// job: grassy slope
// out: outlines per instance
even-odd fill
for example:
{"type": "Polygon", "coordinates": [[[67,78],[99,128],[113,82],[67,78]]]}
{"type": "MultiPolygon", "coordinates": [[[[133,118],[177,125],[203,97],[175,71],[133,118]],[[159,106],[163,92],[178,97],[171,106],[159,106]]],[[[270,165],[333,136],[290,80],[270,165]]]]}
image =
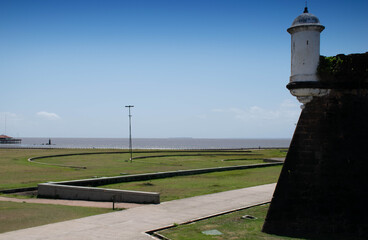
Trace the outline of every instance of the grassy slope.
{"type": "MultiPolygon", "coordinates": [[[[284,157],[286,152],[278,150],[261,150],[252,152],[259,155],[230,156],[218,155],[222,153],[200,153],[206,156],[195,156],[140,159],[132,163],[126,162],[130,156],[126,153],[120,154],[90,155],[82,156],[64,157],[42,160],[42,161],[80,166],[86,166],[88,169],[77,170],[66,168],[30,163],[26,160],[30,157],[58,154],[86,152],[99,152],[108,150],[38,149],[0,149],[0,189],[31,186],[36,186],[39,182],[85,178],[95,176],[112,176],[122,173],[138,173],[143,172],[166,171],[178,169],[185,169],[248,164],[259,162],[261,160],[249,160],[257,158],[284,157]],[[232,159],[232,161],[221,161],[225,159],[232,159]]],[[[110,210],[104,209],[84,208],[52,205],[0,202],[0,232],[8,231],[55,222],[108,212],[110,210]]],[[[270,178],[272,182],[276,181],[280,167],[271,167],[260,169],[252,169],[253,173],[249,172],[245,174],[238,171],[208,174],[205,179],[201,176],[191,176],[197,181],[202,183],[191,194],[197,195],[231,189],[265,183],[264,179],[270,178]],[[241,175],[250,179],[240,179],[241,175]],[[209,190],[211,192],[203,192],[203,188],[209,190]]],[[[165,186],[171,186],[173,194],[170,199],[187,197],[182,189],[189,187],[195,189],[192,181],[177,181],[177,179],[162,179],[165,186]]],[[[134,155],[162,155],[162,153],[142,153],[134,155]]],[[[157,191],[148,186],[148,191],[157,191]]],[[[171,154],[178,155],[177,151],[171,154]]]]}
{"type": "MultiPolygon", "coordinates": [[[[84,150],[64,149],[0,149],[0,189],[5,189],[22,187],[35,186],[41,182],[61,180],[74,179],[89,177],[95,172],[90,170],[86,171],[44,165],[27,162],[27,159],[31,157],[67,153],[74,153],[83,151],[84,150]]],[[[88,152],[96,152],[96,150],[88,150],[88,152]]]]}
{"type": "Polygon", "coordinates": [[[281,166],[272,166],[274,167],[228,171],[203,174],[188,176],[184,176],[153,180],[149,181],[141,181],[108,185],[100,187],[109,188],[154,192],[159,192],[160,194],[161,201],[167,201],[213,193],[242,188],[265,184],[276,182],[281,170],[281,166]]]}
{"type": "MultiPolygon", "coordinates": [[[[130,174],[137,173],[152,172],[211,167],[252,164],[261,162],[261,158],[285,156],[285,152],[278,150],[256,150],[252,152],[253,156],[246,152],[242,157],[236,154],[232,155],[219,155],[225,153],[200,153],[202,156],[192,156],[180,157],[176,156],[159,158],[134,159],[133,163],[128,162],[129,157],[128,153],[116,154],[86,155],[78,156],[58,157],[43,159],[37,161],[44,162],[88,167],[85,169],[75,169],[31,163],[26,160],[31,157],[59,154],[86,152],[105,152],[109,150],[102,150],[92,149],[88,150],[68,149],[0,149],[0,189],[5,189],[22,187],[35,186],[40,182],[55,181],[89,178],[96,176],[114,176],[124,172],[130,174]],[[225,159],[238,159],[233,161],[221,161],[225,159]]],[[[167,154],[177,155],[179,152],[165,153],[159,153],[138,153],[134,156],[160,155],[167,154]]],[[[185,152],[183,153],[192,155],[196,153],[185,152]]]]}
{"type": "Polygon", "coordinates": [[[208,240],[214,239],[219,240],[239,240],[243,239],[250,240],[268,240],[291,239],[298,239],[296,238],[292,238],[266,234],[261,231],[269,205],[263,205],[261,206],[255,207],[232,213],[185,225],[183,225],[173,228],[161,231],[159,233],[173,240],[191,240],[195,239],[208,240]],[[220,231],[223,235],[213,236],[206,235],[201,232],[206,231],[214,229],[220,231]],[[245,215],[250,215],[258,218],[254,220],[242,219],[240,218],[245,215]]]}
{"type": "Polygon", "coordinates": [[[8,202],[0,202],[0,233],[10,231],[32,227],[51,223],[69,220],[99,214],[110,212],[113,211],[110,209],[97,208],[83,207],[77,207],[57,205],[39,204],[20,203],[8,202]]]}

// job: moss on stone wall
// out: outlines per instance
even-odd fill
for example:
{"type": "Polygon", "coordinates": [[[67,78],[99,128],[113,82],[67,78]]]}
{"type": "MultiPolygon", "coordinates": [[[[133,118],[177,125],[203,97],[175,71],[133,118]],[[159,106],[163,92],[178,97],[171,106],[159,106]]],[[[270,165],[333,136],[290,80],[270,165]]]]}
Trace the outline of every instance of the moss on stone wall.
{"type": "Polygon", "coordinates": [[[318,74],[321,82],[336,82],[334,83],[348,82],[357,84],[364,83],[368,83],[368,52],[361,54],[352,54],[348,55],[340,54],[339,55],[330,57],[320,56],[320,60],[318,68],[318,74]]]}

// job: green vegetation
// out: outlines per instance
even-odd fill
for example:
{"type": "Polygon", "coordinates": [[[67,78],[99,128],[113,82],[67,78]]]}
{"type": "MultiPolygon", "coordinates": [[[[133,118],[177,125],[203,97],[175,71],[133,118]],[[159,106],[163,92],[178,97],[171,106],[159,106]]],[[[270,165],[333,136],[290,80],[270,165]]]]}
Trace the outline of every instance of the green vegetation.
{"type": "Polygon", "coordinates": [[[42,204],[38,204],[6,202],[0,202],[0,233],[47,224],[79,218],[110,212],[113,210],[109,209],[97,208],[85,207],[77,207],[57,205],[42,204]]]}
{"type": "Polygon", "coordinates": [[[184,225],[168,229],[158,232],[160,234],[174,240],[191,240],[195,239],[208,240],[212,239],[221,240],[226,240],[230,239],[235,240],[261,240],[259,239],[268,240],[293,239],[295,240],[298,238],[281,237],[279,236],[266,234],[261,231],[269,205],[262,205],[228,214],[184,225]],[[213,236],[202,234],[203,231],[213,230],[215,229],[222,233],[222,235],[213,236]],[[242,219],[241,217],[247,215],[255,217],[257,219],[242,219]]]}
{"type": "Polygon", "coordinates": [[[134,153],[134,157],[157,156],[140,159],[134,159],[132,164],[129,161],[129,155],[127,151],[121,150],[120,153],[88,155],[82,155],[55,157],[40,159],[36,160],[42,162],[86,167],[86,169],[79,169],[40,164],[28,162],[27,159],[31,157],[61,154],[68,154],[88,152],[93,153],[118,152],[115,150],[110,150],[92,149],[88,150],[72,149],[0,149],[0,190],[3,189],[37,186],[38,183],[50,181],[58,181],[89,178],[107,176],[114,176],[122,174],[130,174],[191,169],[211,167],[242,165],[258,163],[262,162],[262,158],[279,157],[284,157],[286,152],[278,149],[254,150],[250,152],[242,151],[224,151],[218,152],[194,151],[141,151],[138,153],[134,153]],[[165,157],[161,155],[172,155],[165,157]],[[233,161],[222,161],[230,159],[233,161]]]}
{"type": "MultiPolygon", "coordinates": [[[[93,149],[89,150],[71,149],[0,149],[0,189],[4,189],[34,186],[41,182],[89,178],[96,176],[114,176],[122,174],[128,174],[212,167],[241,165],[261,163],[264,158],[279,157],[285,157],[286,151],[278,149],[243,151],[154,151],[141,151],[133,156],[143,158],[133,159],[133,163],[129,162],[129,152],[121,150],[118,154],[115,150],[105,150],[93,149]],[[87,167],[84,169],[79,169],[33,163],[27,161],[29,157],[82,153],[84,152],[95,153],[102,153],[93,155],[63,156],[40,159],[36,160],[40,162],[87,167]]],[[[281,168],[280,166],[255,169],[239,170],[171,178],[121,184],[109,187],[161,192],[163,201],[246,187],[269,183],[276,182],[281,168]]],[[[9,231],[82,217],[108,212],[112,210],[105,209],[39,204],[0,202],[0,232],[9,231]]]]}
{"type": "Polygon", "coordinates": [[[322,82],[347,82],[355,84],[360,84],[368,82],[368,53],[363,54],[358,54],[344,55],[342,54],[335,56],[330,57],[320,56],[320,60],[318,68],[318,73],[322,82]]]}
{"type": "Polygon", "coordinates": [[[207,194],[248,187],[265,184],[277,182],[282,166],[272,166],[274,167],[257,168],[253,169],[237,170],[211,173],[187,176],[183,176],[146,181],[142,181],[123,183],[114,184],[102,186],[100,187],[107,188],[154,192],[159,192],[161,201],[167,201],[184,198],[207,194]]]}
{"type": "MultiPolygon", "coordinates": [[[[5,189],[36,186],[37,184],[42,182],[75,179],[90,177],[96,174],[92,171],[86,171],[75,169],[66,168],[44,165],[28,162],[27,159],[31,157],[69,153],[77,153],[84,150],[72,149],[0,149],[0,189],[5,189]]],[[[97,152],[102,150],[88,150],[88,152],[97,152]]]]}

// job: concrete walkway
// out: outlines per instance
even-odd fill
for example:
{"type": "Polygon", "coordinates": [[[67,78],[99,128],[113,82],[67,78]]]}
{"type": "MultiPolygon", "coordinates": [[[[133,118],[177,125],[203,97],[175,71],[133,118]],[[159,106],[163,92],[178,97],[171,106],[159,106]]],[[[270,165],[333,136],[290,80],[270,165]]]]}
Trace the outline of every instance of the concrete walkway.
{"type": "Polygon", "coordinates": [[[178,224],[224,212],[268,202],[271,200],[276,184],[268,184],[259,186],[206,195],[166,202],[156,205],[149,205],[132,208],[127,210],[99,215],[73,220],[31,228],[0,234],[0,240],[19,240],[23,239],[32,240],[42,240],[46,239],[65,240],[101,239],[108,240],[122,239],[131,240],[147,240],[153,238],[145,233],[145,232],[178,223],[178,224]]]}

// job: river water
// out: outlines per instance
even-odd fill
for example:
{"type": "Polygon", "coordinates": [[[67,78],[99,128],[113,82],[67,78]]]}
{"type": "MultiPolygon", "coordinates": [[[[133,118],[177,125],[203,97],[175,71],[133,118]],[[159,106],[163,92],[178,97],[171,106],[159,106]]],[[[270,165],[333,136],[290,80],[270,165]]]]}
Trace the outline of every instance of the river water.
{"type": "MultiPolygon", "coordinates": [[[[251,148],[285,148],[289,147],[291,139],[221,139],[199,138],[132,138],[132,144],[134,149],[228,149],[251,148]]],[[[22,144],[0,144],[0,148],[88,148],[115,149],[129,149],[129,138],[51,138],[51,145],[48,145],[49,141],[49,138],[22,138],[22,144]]]]}

